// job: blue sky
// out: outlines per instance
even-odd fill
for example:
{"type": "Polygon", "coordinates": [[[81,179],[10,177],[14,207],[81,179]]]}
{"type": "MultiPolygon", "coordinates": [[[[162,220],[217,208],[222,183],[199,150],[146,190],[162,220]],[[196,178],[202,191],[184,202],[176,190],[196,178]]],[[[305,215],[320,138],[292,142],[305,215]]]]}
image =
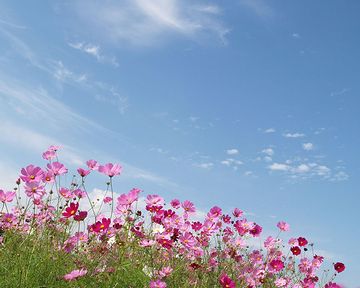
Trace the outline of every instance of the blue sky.
{"type": "Polygon", "coordinates": [[[123,1],[53,1],[37,5],[24,1],[1,1],[0,8],[0,179],[4,188],[10,188],[19,168],[31,162],[43,164],[38,154],[52,144],[63,144],[62,159],[73,169],[91,157],[103,162],[121,162],[125,172],[116,184],[119,194],[137,185],[148,193],[159,193],[169,200],[174,197],[193,200],[202,212],[217,204],[228,210],[236,206],[246,211],[251,219],[263,224],[266,231],[272,232],[278,220],[287,220],[292,226],[291,236],[305,235],[315,243],[317,250],[332,261],[341,261],[347,263],[347,271],[337,279],[349,287],[358,287],[360,274],[358,239],[360,235],[358,206],[360,198],[356,184],[359,173],[359,126],[360,26],[358,1],[273,1],[251,0],[217,1],[143,0],[123,1]]]}

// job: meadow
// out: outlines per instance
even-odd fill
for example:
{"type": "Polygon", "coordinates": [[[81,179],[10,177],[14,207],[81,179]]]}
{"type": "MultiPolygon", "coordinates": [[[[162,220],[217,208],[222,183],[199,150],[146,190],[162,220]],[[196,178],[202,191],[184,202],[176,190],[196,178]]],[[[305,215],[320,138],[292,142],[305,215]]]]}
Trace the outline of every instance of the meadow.
{"type": "Polygon", "coordinates": [[[86,161],[86,167],[79,168],[69,184],[63,179],[69,172],[58,156],[59,146],[51,146],[43,153],[44,167],[38,167],[31,164],[21,169],[15,188],[9,191],[4,187],[0,192],[0,287],[148,287],[152,288],[179,287],[215,287],[232,288],[236,287],[251,288],[259,287],[268,288],[278,287],[299,288],[337,288],[342,287],[335,283],[337,274],[345,271],[345,265],[339,262],[333,263],[331,269],[323,269],[324,257],[314,254],[314,244],[304,235],[289,239],[285,236],[291,225],[283,221],[276,223],[278,234],[272,236],[262,235],[262,226],[248,219],[239,207],[227,212],[216,206],[211,208],[204,219],[197,219],[195,203],[185,199],[173,199],[167,203],[161,195],[142,195],[141,189],[135,188],[115,198],[114,177],[121,177],[122,167],[118,164],[100,164],[95,160],[86,161]],[[100,204],[89,197],[86,181],[94,173],[101,173],[107,180],[103,200],[100,204]]]}

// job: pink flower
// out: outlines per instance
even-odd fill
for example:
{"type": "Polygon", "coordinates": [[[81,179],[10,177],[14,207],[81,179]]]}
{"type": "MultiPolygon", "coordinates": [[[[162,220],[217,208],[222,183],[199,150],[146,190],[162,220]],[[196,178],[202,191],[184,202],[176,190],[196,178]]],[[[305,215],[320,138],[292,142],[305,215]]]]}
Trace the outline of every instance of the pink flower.
{"type": "Polygon", "coordinates": [[[42,180],[43,176],[44,173],[40,167],[37,167],[33,165],[28,165],[26,168],[22,168],[20,178],[25,182],[38,182],[42,180]]]}
{"type": "Polygon", "coordinates": [[[98,170],[99,166],[98,162],[95,160],[88,160],[86,163],[89,169],[94,170],[98,170]]]}
{"type": "Polygon", "coordinates": [[[160,280],[155,280],[157,281],[151,281],[150,284],[150,286],[148,287],[153,288],[165,288],[167,287],[166,283],[160,280]]]}
{"type": "Polygon", "coordinates": [[[222,288],[235,288],[236,286],[235,282],[226,274],[224,273],[220,276],[219,283],[221,284],[222,288]]]}
{"type": "Polygon", "coordinates": [[[4,192],[4,191],[0,189],[0,202],[4,202],[2,203],[8,202],[12,202],[12,201],[14,198],[16,194],[16,192],[8,191],[9,192],[4,192]]]}
{"type": "Polygon", "coordinates": [[[343,287],[335,283],[331,282],[327,283],[324,287],[325,288],[343,288],[343,287]]]}
{"type": "Polygon", "coordinates": [[[280,260],[272,260],[270,263],[270,267],[276,271],[277,272],[281,271],[284,267],[284,263],[280,260]]]}
{"type": "Polygon", "coordinates": [[[121,194],[117,199],[117,205],[124,206],[131,206],[131,204],[138,200],[138,196],[141,191],[141,190],[137,188],[134,188],[131,190],[126,194],[121,194]]]}
{"type": "Polygon", "coordinates": [[[108,196],[104,198],[103,201],[105,204],[111,203],[113,198],[108,196]]]}
{"type": "Polygon", "coordinates": [[[176,209],[180,208],[180,201],[177,199],[173,199],[170,203],[173,208],[176,209]]]}
{"type": "Polygon", "coordinates": [[[291,226],[287,223],[283,221],[279,221],[281,222],[278,222],[277,227],[282,231],[289,231],[290,227],[291,226]]]}
{"type": "Polygon", "coordinates": [[[197,243],[197,241],[193,235],[189,232],[185,232],[179,239],[182,244],[187,248],[191,248],[195,246],[197,243]]]}
{"type": "Polygon", "coordinates": [[[197,211],[195,209],[195,208],[194,204],[188,200],[186,200],[181,204],[182,208],[186,211],[185,212],[189,213],[197,211]]]}
{"type": "Polygon", "coordinates": [[[25,194],[29,197],[34,198],[32,199],[38,200],[42,198],[45,194],[45,188],[40,183],[36,182],[30,182],[25,184],[25,194]]]}
{"type": "Polygon", "coordinates": [[[61,189],[60,187],[59,194],[62,196],[67,199],[69,199],[73,198],[75,194],[74,195],[74,191],[72,191],[67,188],[62,187],[61,189]]]}
{"type": "Polygon", "coordinates": [[[100,165],[98,169],[99,172],[109,176],[110,177],[112,177],[120,174],[122,170],[122,167],[118,164],[116,164],[108,163],[104,165],[100,165]]]}
{"type": "Polygon", "coordinates": [[[90,226],[90,231],[92,231],[96,233],[103,232],[101,231],[106,231],[109,227],[110,226],[111,220],[110,218],[102,218],[102,220],[97,222],[90,226]]]}
{"type": "Polygon", "coordinates": [[[287,285],[287,281],[286,279],[281,277],[282,278],[277,279],[274,283],[276,286],[277,287],[283,287],[287,285]]]}
{"type": "Polygon", "coordinates": [[[75,279],[83,276],[87,274],[87,270],[82,268],[83,269],[78,270],[74,270],[70,272],[70,273],[63,276],[64,280],[69,281],[75,280],[75,279]]]}
{"type": "Polygon", "coordinates": [[[81,198],[85,198],[87,194],[86,193],[86,192],[80,189],[77,189],[71,192],[80,199],[81,198]]]}
{"type": "Polygon", "coordinates": [[[239,210],[241,209],[235,208],[233,212],[233,215],[237,218],[242,216],[243,215],[243,211],[239,210]]]}
{"type": "Polygon", "coordinates": [[[81,177],[86,177],[90,172],[90,170],[86,170],[82,168],[78,168],[77,171],[81,177]]]}
{"type": "Polygon", "coordinates": [[[56,152],[54,151],[50,151],[49,150],[45,151],[42,155],[42,158],[46,160],[50,160],[56,157],[56,152]]]}
{"type": "Polygon", "coordinates": [[[68,172],[68,170],[64,165],[59,162],[55,162],[47,164],[48,171],[52,172],[54,176],[55,175],[56,176],[64,174],[68,172]]]}
{"type": "Polygon", "coordinates": [[[159,276],[162,278],[167,277],[172,273],[173,269],[171,267],[167,266],[165,267],[163,267],[159,272],[159,276]]]}
{"type": "Polygon", "coordinates": [[[147,195],[146,199],[145,200],[146,204],[150,206],[163,206],[164,202],[164,199],[158,195],[147,195]]]}

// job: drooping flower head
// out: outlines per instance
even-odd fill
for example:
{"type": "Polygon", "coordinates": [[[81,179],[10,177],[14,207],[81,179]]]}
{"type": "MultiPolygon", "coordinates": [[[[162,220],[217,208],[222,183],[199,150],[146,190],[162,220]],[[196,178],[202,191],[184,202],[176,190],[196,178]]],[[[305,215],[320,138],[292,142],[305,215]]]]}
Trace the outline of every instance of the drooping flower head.
{"type": "Polygon", "coordinates": [[[55,176],[66,174],[68,171],[68,170],[62,163],[58,162],[55,162],[47,164],[48,171],[52,172],[55,176]]]}
{"type": "Polygon", "coordinates": [[[278,222],[277,227],[282,231],[289,231],[290,227],[291,226],[287,223],[283,221],[279,221],[281,222],[278,222]]]}

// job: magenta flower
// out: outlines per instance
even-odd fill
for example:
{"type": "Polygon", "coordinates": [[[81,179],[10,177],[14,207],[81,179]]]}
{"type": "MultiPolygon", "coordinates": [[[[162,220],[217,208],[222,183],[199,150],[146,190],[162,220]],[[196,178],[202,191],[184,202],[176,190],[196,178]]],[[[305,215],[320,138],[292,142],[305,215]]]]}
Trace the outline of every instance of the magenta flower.
{"type": "Polygon", "coordinates": [[[87,270],[83,268],[79,270],[74,270],[67,274],[63,276],[64,280],[69,281],[71,281],[83,276],[87,274],[87,270]]]}
{"type": "Polygon", "coordinates": [[[104,165],[100,165],[98,169],[99,172],[109,176],[110,177],[117,176],[115,175],[120,175],[121,171],[122,171],[122,167],[118,164],[116,164],[108,163],[104,165]]]}
{"type": "Polygon", "coordinates": [[[130,193],[125,194],[121,194],[117,199],[117,205],[124,206],[129,206],[134,202],[138,200],[138,196],[141,191],[140,189],[134,188],[133,189],[128,192],[130,193]]]}
{"type": "Polygon", "coordinates": [[[46,151],[42,154],[42,158],[46,160],[50,160],[56,157],[56,153],[57,152],[48,150],[46,151]]]}
{"type": "Polygon", "coordinates": [[[281,222],[278,222],[277,227],[282,231],[289,231],[290,227],[291,226],[287,223],[283,221],[279,221],[281,222]]]}
{"type": "Polygon", "coordinates": [[[12,201],[14,198],[16,194],[17,193],[12,191],[4,192],[4,191],[0,189],[0,202],[4,202],[2,203],[8,202],[12,202],[12,201]]]}
{"type": "Polygon", "coordinates": [[[284,262],[280,260],[276,259],[278,260],[272,260],[270,263],[270,267],[277,272],[281,271],[284,267],[284,262]]]}
{"type": "Polygon", "coordinates": [[[335,283],[331,282],[327,283],[324,287],[325,288],[343,288],[343,286],[341,286],[335,283]]]}
{"type": "Polygon", "coordinates": [[[176,209],[180,208],[181,207],[180,202],[178,199],[173,199],[170,203],[173,208],[176,209]]]}
{"type": "Polygon", "coordinates": [[[236,286],[235,282],[227,275],[225,273],[220,276],[219,283],[220,283],[222,288],[235,288],[236,286]]]}
{"type": "Polygon", "coordinates": [[[58,162],[55,162],[47,164],[48,171],[52,172],[55,176],[64,174],[68,172],[68,170],[62,163],[58,162]]]}
{"type": "Polygon", "coordinates": [[[155,280],[157,281],[151,281],[150,284],[150,286],[148,287],[153,288],[165,288],[167,287],[166,283],[160,280],[155,280]]]}
{"type": "Polygon", "coordinates": [[[62,214],[64,217],[69,218],[75,215],[78,209],[79,205],[79,203],[72,203],[74,202],[70,203],[69,208],[68,206],[62,214]]]}
{"type": "Polygon", "coordinates": [[[74,215],[73,219],[76,221],[82,221],[87,217],[88,213],[87,211],[79,211],[78,214],[74,215]]]}
{"type": "Polygon", "coordinates": [[[29,165],[25,168],[22,168],[20,177],[21,179],[22,180],[27,183],[28,182],[38,182],[42,180],[43,176],[44,173],[40,167],[37,167],[33,165],[29,165]]]}
{"type": "Polygon", "coordinates": [[[238,218],[242,216],[243,215],[243,211],[237,208],[236,207],[233,211],[233,213],[234,217],[238,218]]]}
{"type": "Polygon", "coordinates": [[[197,241],[193,235],[189,232],[185,232],[179,239],[179,240],[186,248],[190,248],[194,247],[197,243],[197,241]]]}

